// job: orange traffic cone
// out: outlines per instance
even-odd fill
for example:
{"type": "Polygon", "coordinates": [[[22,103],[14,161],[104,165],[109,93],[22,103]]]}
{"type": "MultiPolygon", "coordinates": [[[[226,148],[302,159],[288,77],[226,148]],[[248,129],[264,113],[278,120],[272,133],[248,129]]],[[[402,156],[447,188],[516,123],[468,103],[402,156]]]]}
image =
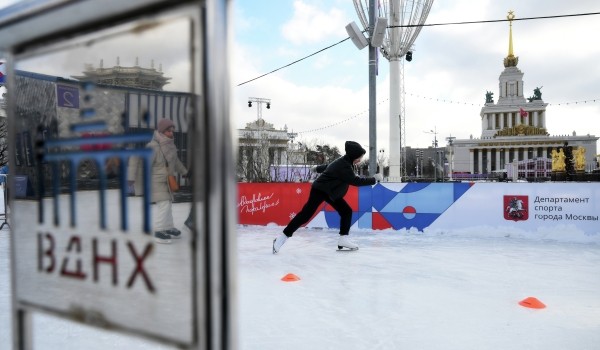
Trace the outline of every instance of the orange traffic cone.
{"type": "Polygon", "coordinates": [[[519,302],[520,305],[525,307],[537,309],[542,309],[546,307],[546,305],[536,298],[534,297],[529,297],[519,302]]]}
{"type": "Polygon", "coordinates": [[[290,282],[299,281],[300,279],[298,276],[292,273],[289,273],[280,279],[285,282],[290,282]]]}

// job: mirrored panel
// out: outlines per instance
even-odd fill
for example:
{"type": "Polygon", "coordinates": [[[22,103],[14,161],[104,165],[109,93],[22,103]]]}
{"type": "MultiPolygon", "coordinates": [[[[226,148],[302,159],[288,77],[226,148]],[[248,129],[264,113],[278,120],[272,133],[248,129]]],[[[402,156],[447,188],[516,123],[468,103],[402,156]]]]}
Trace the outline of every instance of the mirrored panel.
{"type": "Polygon", "coordinates": [[[13,114],[15,144],[11,172],[14,177],[13,210],[16,262],[16,296],[20,303],[47,310],[74,320],[151,337],[178,344],[189,344],[194,341],[195,303],[193,232],[191,217],[192,184],[187,178],[191,160],[188,154],[188,129],[194,114],[194,100],[200,93],[192,91],[191,27],[199,26],[196,19],[177,12],[151,19],[147,18],[85,35],[76,36],[15,56],[14,84],[9,91],[15,99],[13,114]],[[179,189],[169,186],[170,177],[179,189]]]}

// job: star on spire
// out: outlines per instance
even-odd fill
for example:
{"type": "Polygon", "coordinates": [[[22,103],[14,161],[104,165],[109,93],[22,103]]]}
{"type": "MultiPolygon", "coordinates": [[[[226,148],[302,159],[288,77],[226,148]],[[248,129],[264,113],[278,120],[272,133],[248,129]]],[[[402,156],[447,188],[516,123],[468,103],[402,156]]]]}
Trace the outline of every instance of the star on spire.
{"type": "Polygon", "coordinates": [[[515,18],[514,11],[510,10],[507,15],[507,19],[509,22],[509,43],[508,56],[504,58],[504,66],[507,67],[516,67],[518,63],[518,57],[514,56],[513,50],[512,31],[512,22],[515,18]]]}

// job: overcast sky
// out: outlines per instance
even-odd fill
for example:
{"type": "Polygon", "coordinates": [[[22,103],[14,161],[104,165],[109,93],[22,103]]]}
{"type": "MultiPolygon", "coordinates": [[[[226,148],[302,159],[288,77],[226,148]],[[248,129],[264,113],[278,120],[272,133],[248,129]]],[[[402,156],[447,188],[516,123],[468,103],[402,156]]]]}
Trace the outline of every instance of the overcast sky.
{"type": "MultiPolygon", "coordinates": [[[[247,107],[248,97],[271,98],[271,109],[262,108],[263,118],[279,129],[286,127],[298,134],[296,142],[337,146],[343,149],[344,140],[355,140],[368,148],[368,49],[358,50],[349,40],[276,72],[242,85],[238,85],[312,54],[347,38],[345,27],[351,20],[360,25],[352,0],[233,0],[233,30],[230,61],[232,74],[232,108],[235,128],[242,128],[257,118],[257,107],[247,107]]],[[[481,111],[487,91],[492,91],[496,102],[498,98],[498,78],[504,69],[503,58],[508,54],[508,22],[424,27],[416,40],[412,62],[406,62],[404,67],[407,146],[428,148],[435,137],[428,131],[435,130],[442,146],[449,135],[459,138],[481,137],[481,111]]],[[[518,68],[524,73],[525,97],[533,96],[533,88],[541,87],[542,97],[547,104],[547,128],[550,135],[583,134],[600,135],[600,64],[600,48],[595,37],[600,29],[600,15],[512,22],[514,54],[519,57],[518,68]]],[[[160,63],[166,76],[174,78],[165,88],[185,92],[191,68],[187,62],[186,35],[178,35],[186,23],[169,23],[160,30],[145,32],[123,44],[118,38],[94,52],[68,54],[59,59],[32,60],[19,68],[35,67],[38,72],[68,77],[79,74],[87,63],[97,67],[103,58],[105,67],[115,65],[117,55],[122,66],[133,66],[138,56],[140,66],[148,67],[153,59],[157,70],[160,63]]],[[[600,12],[600,2],[591,0],[565,1],[556,0],[504,1],[439,0],[434,2],[426,24],[505,19],[508,11],[513,10],[517,18],[600,12]]],[[[377,149],[387,150],[389,133],[389,63],[380,55],[377,82],[377,149]]],[[[17,1],[0,0],[0,9],[17,1]]]]}
{"type": "MultiPolygon", "coordinates": [[[[246,107],[248,97],[271,98],[272,109],[263,109],[263,118],[278,128],[288,127],[296,132],[319,129],[299,134],[300,140],[321,142],[342,147],[344,140],[353,139],[368,147],[368,49],[358,50],[349,40],[301,62],[244,85],[237,85],[327,47],[347,37],[345,25],[354,20],[360,25],[352,0],[239,0],[234,2],[234,12],[233,105],[238,128],[256,119],[258,110],[246,107]]],[[[426,147],[431,145],[434,136],[424,131],[437,130],[438,141],[452,135],[458,138],[481,137],[480,112],[488,90],[493,92],[495,101],[498,97],[498,78],[504,69],[503,59],[508,53],[509,26],[507,22],[424,27],[416,41],[412,62],[406,62],[404,67],[407,146],[426,147]]],[[[550,135],[585,134],[600,136],[600,67],[600,48],[595,37],[600,27],[600,15],[521,21],[513,21],[513,43],[515,55],[519,57],[518,67],[524,74],[525,97],[533,96],[533,88],[541,87],[543,101],[547,103],[547,128],[550,135]]],[[[439,23],[505,19],[508,11],[513,10],[517,18],[600,12],[600,1],[507,1],[434,1],[427,23],[439,23]]],[[[389,63],[380,55],[379,74],[377,78],[377,149],[388,148],[389,92],[389,63]]]]}

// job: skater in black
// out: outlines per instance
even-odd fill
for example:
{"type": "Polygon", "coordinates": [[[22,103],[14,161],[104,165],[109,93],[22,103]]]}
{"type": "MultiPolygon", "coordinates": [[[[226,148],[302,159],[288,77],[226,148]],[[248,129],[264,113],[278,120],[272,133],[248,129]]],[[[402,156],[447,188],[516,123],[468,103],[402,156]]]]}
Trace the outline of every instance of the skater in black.
{"type": "Polygon", "coordinates": [[[309,220],[318,208],[324,201],[331,205],[341,216],[338,249],[346,248],[354,250],[358,249],[358,245],[348,238],[352,216],[352,209],[343,198],[348,190],[349,185],[358,186],[368,186],[382,180],[382,174],[376,174],[372,177],[363,178],[356,175],[353,166],[359,163],[366,152],[356,141],[346,141],[345,146],[346,154],[328,165],[321,165],[312,169],[321,174],[312,185],[308,200],[301,210],[289,223],[273,242],[273,254],[278,253],[285,241],[292,236],[295,231],[309,220]]]}

